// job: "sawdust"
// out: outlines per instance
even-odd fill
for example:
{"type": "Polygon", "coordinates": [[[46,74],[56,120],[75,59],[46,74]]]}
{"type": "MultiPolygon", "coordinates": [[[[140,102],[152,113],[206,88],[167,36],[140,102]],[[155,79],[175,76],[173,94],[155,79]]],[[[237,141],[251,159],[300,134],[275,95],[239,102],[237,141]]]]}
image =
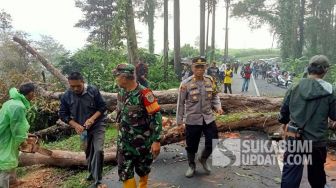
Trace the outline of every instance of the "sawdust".
{"type": "Polygon", "coordinates": [[[56,175],[56,170],[52,168],[48,167],[40,167],[29,172],[28,174],[18,180],[23,182],[22,184],[18,186],[13,186],[16,188],[54,188],[59,187],[65,176],[61,177],[56,175]]]}

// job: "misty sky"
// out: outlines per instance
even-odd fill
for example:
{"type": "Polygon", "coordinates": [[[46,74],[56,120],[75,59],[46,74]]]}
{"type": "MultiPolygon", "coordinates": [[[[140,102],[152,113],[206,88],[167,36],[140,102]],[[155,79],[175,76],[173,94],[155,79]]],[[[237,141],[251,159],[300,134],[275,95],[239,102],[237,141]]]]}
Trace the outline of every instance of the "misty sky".
{"type": "MultiPolygon", "coordinates": [[[[75,51],[79,48],[83,47],[86,43],[86,39],[89,32],[83,29],[74,27],[75,24],[83,15],[80,9],[76,8],[73,0],[0,0],[0,9],[3,9],[12,16],[14,29],[24,31],[30,33],[34,39],[38,39],[39,34],[49,35],[65,46],[67,50],[75,51]]],[[[273,39],[268,27],[268,25],[256,30],[251,30],[248,25],[248,21],[244,19],[240,19],[230,18],[229,23],[229,48],[271,48],[273,39]]],[[[181,45],[188,43],[194,46],[198,44],[199,34],[199,0],[180,0],[181,14],[181,45]]],[[[224,33],[225,21],[225,15],[224,0],[220,0],[216,13],[216,47],[222,49],[224,45],[225,31],[224,33]]],[[[154,34],[155,44],[155,50],[157,53],[162,51],[163,47],[163,18],[161,17],[163,9],[156,13],[158,16],[155,21],[155,30],[154,34]]],[[[136,20],[136,28],[139,46],[147,48],[148,33],[146,25],[136,20]]],[[[170,49],[173,49],[173,1],[169,0],[169,41],[170,49]]]]}

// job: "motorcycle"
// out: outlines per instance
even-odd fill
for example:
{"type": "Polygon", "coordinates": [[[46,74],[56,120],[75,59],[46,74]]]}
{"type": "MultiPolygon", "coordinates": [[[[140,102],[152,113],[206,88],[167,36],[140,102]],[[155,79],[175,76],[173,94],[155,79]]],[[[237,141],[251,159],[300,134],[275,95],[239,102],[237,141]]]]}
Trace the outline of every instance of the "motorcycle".
{"type": "Polygon", "coordinates": [[[271,84],[272,83],[277,83],[278,81],[277,76],[278,78],[278,74],[277,73],[272,71],[268,71],[267,74],[267,83],[271,84]]]}
{"type": "Polygon", "coordinates": [[[293,82],[292,79],[293,75],[289,74],[290,75],[285,76],[287,75],[283,76],[285,75],[279,75],[278,78],[277,86],[280,87],[290,88],[293,82]]]}

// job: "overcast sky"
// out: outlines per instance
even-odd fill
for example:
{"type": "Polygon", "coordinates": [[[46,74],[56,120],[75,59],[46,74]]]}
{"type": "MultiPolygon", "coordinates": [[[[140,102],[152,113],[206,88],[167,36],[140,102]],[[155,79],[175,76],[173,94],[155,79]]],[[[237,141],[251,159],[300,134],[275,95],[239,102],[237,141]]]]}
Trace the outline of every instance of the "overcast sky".
{"type": "MultiPolygon", "coordinates": [[[[30,33],[36,40],[40,34],[52,36],[56,40],[65,46],[68,50],[75,51],[85,45],[88,32],[84,29],[73,27],[83,15],[80,9],[76,8],[73,0],[0,0],[0,9],[3,9],[12,16],[13,24],[14,29],[24,31],[30,33]]],[[[268,27],[266,26],[256,30],[251,30],[248,25],[248,21],[244,19],[240,19],[230,18],[229,23],[229,48],[271,48],[273,39],[268,27]]],[[[180,0],[181,16],[181,45],[188,43],[194,46],[199,38],[199,0],[180,0]]],[[[225,15],[224,0],[219,3],[216,13],[216,48],[223,48],[225,35],[224,29],[225,25],[225,15]]],[[[155,30],[154,35],[156,52],[161,52],[163,47],[163,18],[158,16],[155,22],[155,30]]],[[[140,47],[147,48],[148,33],[145,25],[136,20],[136,30],[138,34],[138,42],[140,47]]],[[[169,40],[170,48],[173,49],[173,1],[169,0],[169,13],[170,17],[169,26],[169,40]]],[[[161,9],[159,15],[161,15],[163,11],[161,9]]]]}

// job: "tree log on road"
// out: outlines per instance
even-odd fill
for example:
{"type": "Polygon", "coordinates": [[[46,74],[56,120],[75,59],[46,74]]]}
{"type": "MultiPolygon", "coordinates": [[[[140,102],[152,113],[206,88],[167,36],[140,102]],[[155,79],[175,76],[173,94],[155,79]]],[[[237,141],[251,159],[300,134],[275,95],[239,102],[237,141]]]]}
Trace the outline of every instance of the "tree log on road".
{"type": "MultiPolygon", "coordinates": [[[[220,93],[219,95],[222,105],[223,109],[226,113],[246,111],[261,112],[268,112],[277,111],[280,109],[281,103],[283,99],[282,98],[262,97],[258,97],[241,95],[235,94],[231,95],[225,94],[220,93]]],[[[154,91],[154,94],[158,99],[159,104],[162,106],[163,111],[169,113],[173,113],[176,111],[176,107],[178,94],[178,90],[168,90],[166,91],[154,91]]],[[[100,92],[105,99],[109,110],[112,111],[114,110],[117,102],[117,93],[100,92]]],[[[52,99],[59,100],[61,95],[64,93],[58,92],[53,93],[48,91],[41,91],[40,89],[39,93],[48,99],[52,99]]]]}
{"type": "MultiPolygon", "coordinates": [[[[257,113],[259,114],[241,115],[237,114],[234,118],[223,119],[223,116],[218,117],[216,122],[219,131],[222,132],[244,129],[251,129],[251,128],[268,132],[273,132],[278,130],[273,127],[279,128],[280,127],[276,120],[276,114],[265,114],[257,113]],[[271,127],[273,131],[269,131],[271,127]]],[[[46,165],[62,167],[81,166],[85,166],[85,156],[83,152],[74,152],[58,150],[53,150],[53,154],[51,157],[42,155],[37,153],[33,154],[25,153],[20,153],[20,166],[26,166],[38,164],[42,164],[46,165]]],[[[162,134],[161,146],[182,141],[186,138],[185,137],[184,132],[179,130],[174,119],[163,118],[163,125],[164,130],[162,134]]],[[[106,149],[104,162],[112,162],[116,160],[115,155],[116,147],[106,149]]]]}
{"type": "MultiPolygon", "coordinates": [[[[62,167],[87,166],[86,160],[84,152],[76,152],[57,150],[52,150],[53,154],[50,156],[42,155],[38,153],[20,153],[19,162],[19,166],[28,166],[40,164],[44,165],[62,167]]],[[[104,162],[115,162],[116,156],[116,150],[112,148],[107,150],[104,153],[104,162]]]]}

